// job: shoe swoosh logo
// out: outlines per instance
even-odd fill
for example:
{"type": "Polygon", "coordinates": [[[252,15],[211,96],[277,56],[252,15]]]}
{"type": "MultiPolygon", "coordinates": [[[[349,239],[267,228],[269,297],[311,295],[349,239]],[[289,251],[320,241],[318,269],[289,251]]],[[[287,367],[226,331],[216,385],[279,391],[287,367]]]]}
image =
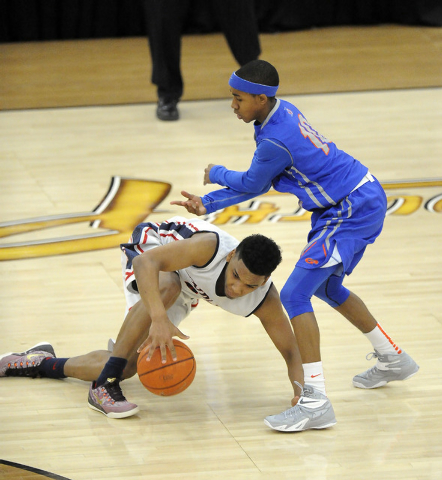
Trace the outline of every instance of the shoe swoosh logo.
{"type": "Polygon", "coordinates": [[[40,353],[38,354],[29,354],[28,353],[27,358],[39,357],[43,354],[40,353]]]}
{"type": "Polygon", "coordinates": [[[323,406],[327,404],[327,399],[316,399],[308,400],[300,399],[297,405],[302,406],[300,407],[304,406],[306,408],[320,408],[325,407],[323,406]]]}
{"type": "Polygon", "coordinates": [[[317,400],[306,401],[306,400],[301,399],[299,402],[300,405],[305,405],[310,404],[317,403],[317,400]]]}

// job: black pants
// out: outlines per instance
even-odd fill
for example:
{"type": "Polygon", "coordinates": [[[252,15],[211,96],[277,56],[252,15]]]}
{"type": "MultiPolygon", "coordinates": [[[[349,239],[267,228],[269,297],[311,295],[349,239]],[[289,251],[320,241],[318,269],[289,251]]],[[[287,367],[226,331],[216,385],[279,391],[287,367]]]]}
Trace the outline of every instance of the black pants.
{"type": "MultiPolygon", "coordinates": [[[[183,82],[180,65],[181,51],[181,38],[186,19],[192,6],[192,0],[143,0],[147,31],[152,60],[152,83],[158,86],[158,97],[179,99],[183,93],[183,82]]],[[[234,57],[240,66],[258,58],[260,51],[259,35],[253,0],[205,0],[210,2],[211,10],[225,36],[234,57]]]]}

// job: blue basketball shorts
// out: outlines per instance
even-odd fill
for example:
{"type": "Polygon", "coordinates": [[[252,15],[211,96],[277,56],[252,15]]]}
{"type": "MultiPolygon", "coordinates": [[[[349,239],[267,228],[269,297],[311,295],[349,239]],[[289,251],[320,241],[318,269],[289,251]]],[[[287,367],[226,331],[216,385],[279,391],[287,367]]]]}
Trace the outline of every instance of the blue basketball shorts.
{"type": "Polygon", "coordinates": [[[303,250],[294,270],[281,291],[281,300],[287,312],[291,318],[306,312],[312,312],[311,297],[315,295],[334,307],[341,305],[349,297],[349,291],[342,285],[345,275],[349,275],[361,259],[368,244],[373,243],[382,231],[387,205],[386,197],[381,185],[375,178],[371,177],[372,179],[351,193],[338,204],[328,209],[315,211],[312,215],[312,228],[308,236],[308,243],[303,250]]]}

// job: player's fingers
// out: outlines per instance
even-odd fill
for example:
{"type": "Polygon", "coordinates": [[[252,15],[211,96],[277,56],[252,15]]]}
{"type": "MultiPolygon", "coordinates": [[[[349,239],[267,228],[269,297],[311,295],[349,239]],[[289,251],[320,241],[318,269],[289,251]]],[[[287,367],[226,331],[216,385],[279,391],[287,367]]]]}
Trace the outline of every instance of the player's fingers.
{"type": "Polygon", "coordinates": [[[144,348],[149,346],[150,343],[147,338],[138,348],[137,351],[137,353],[141,353],[141,352],[144,348]]]}
{"type": "Polygon", "coordinates": [[[173,202],[169,202],[173,205],[178,205],[183,207],[190,213],[194,213],[193,210],[193,208],[190,204],[189,206],[189,202],[181,202],[175,201],[173,202]]]}
{"type": "Polygon", "coordinates": [[[175,361],[177,360],[177,356],[174,344],[171,342],[168,346],[169,350],[170,350],[173,361],[175,361]]]}
{"type": "Polygon", "coordinates": [[[160,349],[162,361],[163,364],[166,363],[167,359],[166,345],[164,344],[163,343],[160,347],[160,349]]]}
{"type": "Polygon", "coordinates": [[[177,328],[176,327],[176,331],[175,335],[182,339],[186,340],[190,338],[190,337],[182,332],[177,328]]]}
{"type": "Polygon", "coordinates": [[[149,347],[149,349],[148,353],[146,357],[146,361],[150,361],[154,353],[156,348],[151,344],[149,347]]]}
{"type": "Polygon", "coordinates": [[[181,193],[182,195],[190,200],[191,200],[193,196],[194,195],[190,193],[185,191],[181,191],[181,193]]]}

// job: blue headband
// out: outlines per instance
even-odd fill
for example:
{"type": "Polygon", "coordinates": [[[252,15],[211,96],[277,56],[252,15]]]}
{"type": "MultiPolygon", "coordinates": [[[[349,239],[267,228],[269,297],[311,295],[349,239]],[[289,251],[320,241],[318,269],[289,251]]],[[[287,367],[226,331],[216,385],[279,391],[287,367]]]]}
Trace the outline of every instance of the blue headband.
{"type": "Polygon", "coordinates": [[[269,86],[251,82],[238,77],[234,72],[230,78],[229,82],[229,86],[235,89],[246,93],[253,94],[264,94],[268,97],[274,97],[278,89],[278,86],[269,86]]]}

